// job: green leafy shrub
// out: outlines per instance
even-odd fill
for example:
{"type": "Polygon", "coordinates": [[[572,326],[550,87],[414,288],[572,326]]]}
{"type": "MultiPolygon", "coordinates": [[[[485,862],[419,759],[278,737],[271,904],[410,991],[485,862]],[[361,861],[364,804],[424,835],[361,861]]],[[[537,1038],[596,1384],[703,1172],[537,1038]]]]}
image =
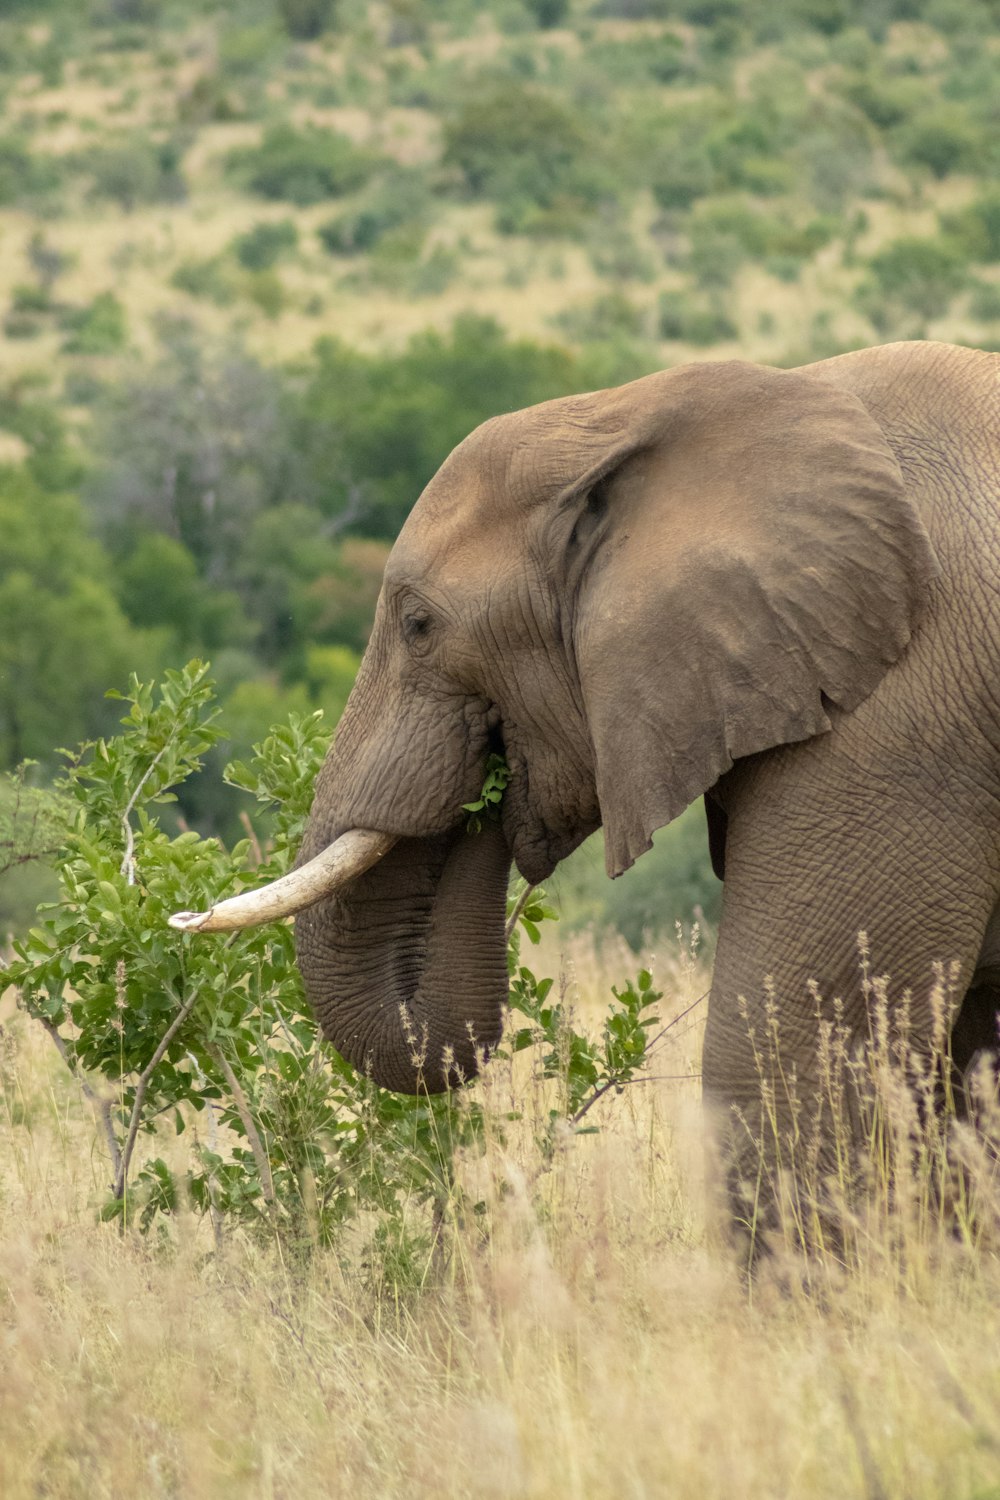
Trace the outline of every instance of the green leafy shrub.
{"type": "Polygon", "coordinates": [[[171,274],[170,283],[175,288],[195,297],[213,302],[216,306],[229,306],[236,300],[238,293],[237,281],[232,268],[223,257],[218,255],[202,259],[188,259],[181,262],[171,274]]]}
{"type": "Polygon", "coordinates": [[[186,194],[186,186],[180,170],[178,147],[170,141],[158,144],[146,139],[129,137],[107,143],[91,151],[85,159],[85,166],[90,170],[93,196],[111,199],[127,212],[145,203],[180,201],[186,194]]]}
{"type": "Polygon", "coordinates": [[[233,240],[232,248],[237,260],[246,270],[259,271],[272,269],[279,259],[295,250],[298,244],[298,230],[294,220],[287,218],[282,220],[259,223],[233,240]]]}
{"type": "Polygon", "coordinates": [[[320,340],[302,391],[296,419],[297,445],[302,461],[314,479],[319,508],[332,514],[343,508],[354,486],[362,528],[369,535],[393,539],[420,491],[457,443],[489,416],[586,387],[587,371],[565,348],[509,339],[494,320],[466,315],[457,319],[446,336],[432,330],[416,335],[401,354],[365,355],[333,340],[320,340]],[[360,475],[365,476],[361,497],[356,489],[360,475]]]}
{"type": "Polygon", "coordinates": [[[928,318],[944,314],[952,298],[967,284],[967,273],[963,256],[952,242],[945,239],[905,237],[891,243],[873,256],[869,264],[869,277],[858,290],[857,302],[880,332],[890,331],[903,316],[916,317],[921,328],[928,318]]]}
{"type": "MultiPolygon", "coordinates": [[[[95,1106],[111,1175],[102,1216],[148,1229],[183,1206],[212,1217],[218,1240],[231,1223],[304,1256],[316,1245],[328,1245],[361,1210],[374,1215],[380,1230],[433,1206],[439,1221],[449,1205],[454,1152],[482,1138],[484,1113],[467,1091],[405,1097],[376,1089],[320,1041],[293,963],[291,927],[282,921],[220,940],[177,935],[166,923],[170,911],[209,904],[231,888],[272,878],[287,868],[297,845],[328,738],[317,714],[293,718],[256,747],[252,761],[231,763],[226,778],[256,800],[261,827],[231,851],[188,830],[171,838],[155,816],[220,738],[205,666],[191,662],[183,672],[169,672],[158,693],[132,678],[122,734],[80,747],[60,785],[67,810],[56,817],[61,899],[19,943],[3,982],[18,984],[23,1006],[46,1029],[95,1106]],[[210,1125],[180,1171],[158,1154],[158,1131],[182,1132],[205,1115],[225,1129],[226,1145],[210,1125]]],[[[553,1145],[561,1121],[578,1131],[600,1098],[638,1078],[651,1053],[657,994],[647,970],[618,990],[598,1041],[576,1031],[565,1005],[548,1003],[549,986],[521,963],[518,926],[535,942],[540,922],[554,916],[540,892],[523,891],[509,911],[511,1002],[530,1023],[510,1036],[513,1051],[539,1046],[539,1074],[556,1085],[547,1143],[553,1145]]]]}
{"type": "Polygon", "coordinates": [[[67,314],[62,321],[67,333],[63,346],[64,352],[85,355],[105,355],[117,353],[126,346],[128,335],[128,325],[124,307],[112,290],[97,295],[90,304],[67,314]]]}
{"type": "Polygon", "coordinates": [[[20,135],[8,134],[0,137],[0,204],[9,205],[49,198],[59,193],[63,183],[63,168],[57,158],[32,152],[28,144],[20,135]]]}
{"type": "Polygon", "coordinates": [[[1000,320],[1000,285],[993,283],[980,283],[974,288],[969,301],[969,311],[971,316],[979,321],[988,322],[1000,320]]]}
{"type": "Polygon", "coordinates": [[[345,136],[332,130],[315,127],[298,128],[286,122],[268,128],[259,146],[239,148],[229,154],[228,163],[231,172],[253,192],[265,198],[288,201],[303,207],[341,196],[363,185],[380,164],[372,153],[358,148],[345,136]]]}
{"type": "Polygon", "coordinates": [[[944,234],[960,247],[968,259],[977,262],[1000,262],[1000,191],[993,189],[982,195],[964,208],[941,216],[941,227],[944,234]]]}
{"type": "Polygon", "coordinates": [[[844,88],[844,96],[865,114],[872,123],[881,130],[901,125],[926,105],[926,86],[918,79],[886,76],[867,71],[847,79],[844,88]]]}
{"type": "Polygon", "coordinates": [[[700,346],[707,346],[738,337],[738,329],[726,312],[720,308],[693,303],[688,294],[681,291],[669,291],[661,294],[658,312],[659,337],[700,346]]]}
{"type": "Polygon", "coordinates": [[[580,114],[537,86],[508,81],[501,84],[488,84],[445,121],[443,135],[443,162],[458,171],[471,196],[492,199],[503,207],[496,224],[504,232],[557,232],[575,222],[581,209],[598,201],[604,192],[613,197],[608,180],[600,168],[601,148],[580,114]]]}
{"type": "Polygon", "coordinates": [[[283,282],[274,270],[262,270],[248,273],[243,288],[244,295],[252,303],[267,317],[273,319],[279,317],[288,305],[288,295],[283,282]]]}
{"type": "Polygon", "coordinates": [[[984,144],[982,134],[959,106],[943,104],[935,108],[919,112],[911,122],[900,130],[897,138],[899,153],[903,161],[928,168],[936,178],[943,178],[951,173],[974,169],[981,160],[984,144]]]}
{"type": "Polygon", "coordinates": [[[526,0],[526,7],[540,28],[545,29],[561,26],[565,23],[569,15],[569,0],[526,0]]]}
{"type": "Polygon", "coordinates": [[[324,248],[332,255],[353,255],[374,249],[386,235],[407,225],[422,228],[429,216],[430,198],[423,174],[412,170],[399,169],[381,175],[359,206],[342,212],[319,226],[317,233],[324,248]]]}
{"type": "Polygon", "coordinates": [[[573,340],[583,342],[612,338],[618,335],[640,336],[644,329],[643,312],[620,290],[600,294],[585,305],[571,307],[558,314],[553,322],[573,340]]]}
{"type": "Polygon", "coordinates": [[[336,0],[278,0],[278,9],[285,27],[291,37],[302,40],[311,40],[318,37],[331,26],[334,16],[336,0]]]}

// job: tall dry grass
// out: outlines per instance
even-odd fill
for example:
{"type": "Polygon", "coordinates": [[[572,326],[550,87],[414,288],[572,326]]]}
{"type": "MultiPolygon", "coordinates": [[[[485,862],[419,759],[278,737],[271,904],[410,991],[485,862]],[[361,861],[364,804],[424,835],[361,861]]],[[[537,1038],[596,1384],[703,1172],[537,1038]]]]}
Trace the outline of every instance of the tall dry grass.
{"type": "MultiPolygon", "coordinates": [[[[19,1497],[388,1497],[814,1497],[969,1497],[1000,1497],[1000,1272],[994,1246],[947,1229],[933,1193],[896,1215],[872,1213],[853,1241],[851,1270],[821,1252],[807,1278],[780,1255],[748,1284],[707,1224],[697,1088],[698,1029],[677,1028],[655,1056],[657,1079],[601,1101],[597,1135],[563,1139],[548,1163],[538,1150],[555,1086],[494,1064],[484,1088],[494,1111],[522,1116],[491,1132],[484,1155],[460,1162],[455,1208],[435,1249],[372,1242],[370,1224],[304,1269],[235,1234],[216,1251],[206,1225],[182,1216],[162,1239],[140,1239],[94,1221],[107,1170],[89,1115],[46,1037],[17,1015],[3,1025],[0,1226],[0,1496],[19,1497]]],[[[624,954],[592,951],[580,940],[566,963],[582,1017],[595,1019],[608,983],[622,976],[624,954]]],[[[655,973],[673,1014],[704,988],[704,971],[661,955],[655,973]]],[[[877,1140],[903,1127],[888,1088],[877,1140]]]]}

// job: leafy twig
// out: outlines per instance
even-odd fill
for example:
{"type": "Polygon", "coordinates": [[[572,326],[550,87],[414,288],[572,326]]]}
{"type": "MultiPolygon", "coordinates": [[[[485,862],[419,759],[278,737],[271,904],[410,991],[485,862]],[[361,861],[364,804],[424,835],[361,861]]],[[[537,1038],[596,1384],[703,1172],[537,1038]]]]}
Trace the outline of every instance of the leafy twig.
{"type": "Polygon", "coordinates": [[[147,781],[170,746],[171,741],[167,740],[156,754],[137,784],[122,815],[121,821],[125,832],[125,850],[121,864],[121,873],[126,879],[128,885],[133,886],[135,881],[134,844],[134,834],[130,821],[131,814],[147,781]]]}

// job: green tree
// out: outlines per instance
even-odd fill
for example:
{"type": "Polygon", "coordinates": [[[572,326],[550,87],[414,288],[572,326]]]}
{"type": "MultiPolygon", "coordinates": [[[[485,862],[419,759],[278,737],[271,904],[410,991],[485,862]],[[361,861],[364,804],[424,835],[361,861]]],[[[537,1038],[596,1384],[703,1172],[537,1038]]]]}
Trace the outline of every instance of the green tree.
{"type": "Polygon", "coordinates": [[[311,40],[319,36],[331,26],[333,20],[336,0],[278,0],[278,9],[283,23],[290,36],[303,40],[311,40]]]}
{"type": "Polygon", "coordinates": [[[22,469],[0,469],[0,533],[5,538],[0,563],[0,760],[9,767],[26,757],[47,758],[55,745],[71,743],[102,728],[110,719],[103,686],[148,654],[149,648],[130,628],[114,597],[108,562],[97,543],[86,535],[81,507],[75,497],[46,492],[22,469]]]}
{"type": "Polygon", "coordinates": [[[858,303],[880,333],[903,330],[919,334],[928,319],[945,313],[952,298],[967,284],[968,276],[963,255],[954,243],[946,239],[903,237],[891,243],[872,257],[869,266],[870,275],[858,290],[858,303]]]}
{"type": "Polygon", "coordinates": [[[564,348],[508,338],[492,319],[467,314],[457,319],[448,335],[430,331],[415,336],[402,354],[366,355],[333,340],[321,340],[297,409],[295,447],[302,453],[319,506],[328,514],[343,514],[349,505],[357,509],[355,528],[373,536],[394,538],[415,499],[454,446],[487,417],[586,387],[587,370],[564,348]],[[363,486],[351,476],[365,475],[363,486]]]}
{"type": "Polygon", "coordinates": [[[230,170],[245,182],[250,191],[264,198],[287,201],[303,207],[341,196],[361,186],[377,168],[379,161],[372,153],[356,147],[348,137],[332,130],[315,127],[297,128],[289,123],[281,123],[268,128],[259,146],[243,147],[231,152],[228,159],[230,170]]]}
{"type": "Polygon", "coordinates": [[[586,124],[586,116],[539,87],[508,80],[483,85],[444,123],[444,163],[457,169],[470,195],[494,200],[503,208],[497,224],[503,230],[526,231],[536,228],[552,232],[575,221],[582,209],[597,202],[601,196],[614,197],[612,178],[603,167],[602,139],[586,124]]]}

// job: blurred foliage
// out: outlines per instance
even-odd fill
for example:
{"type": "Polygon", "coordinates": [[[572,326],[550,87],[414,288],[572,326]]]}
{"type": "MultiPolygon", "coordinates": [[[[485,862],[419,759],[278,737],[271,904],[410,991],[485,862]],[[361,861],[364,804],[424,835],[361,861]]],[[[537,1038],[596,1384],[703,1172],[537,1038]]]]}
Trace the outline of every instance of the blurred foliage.
{"type": "Polygon", "coordinates": [[[345,195],[363,184],[377,167],[377,157],[355,146],[349,138],[334,131],[317,127],[298,128],[284,122],[268,128],[259,146],[237,148],[228,156],[229,171],[245,182],[250,191],[264,198],[287,201],[302,207],[345,195]]]}
{"type": "Polygon", "coordinates": [[[708,925],[709,934],[717,926],[721,908],[722,885],[713,874],[709,859],[705,814],[700,800],[667,827],[655,832],[652,849],[612,883],[606,878],[602,834],[595,834],[560,865],[548,884],[551,895],[557,899],[569,928],[610,924],[618,929],[636,952],[663,933],[672,934],[675,923],[708,925]]]}

